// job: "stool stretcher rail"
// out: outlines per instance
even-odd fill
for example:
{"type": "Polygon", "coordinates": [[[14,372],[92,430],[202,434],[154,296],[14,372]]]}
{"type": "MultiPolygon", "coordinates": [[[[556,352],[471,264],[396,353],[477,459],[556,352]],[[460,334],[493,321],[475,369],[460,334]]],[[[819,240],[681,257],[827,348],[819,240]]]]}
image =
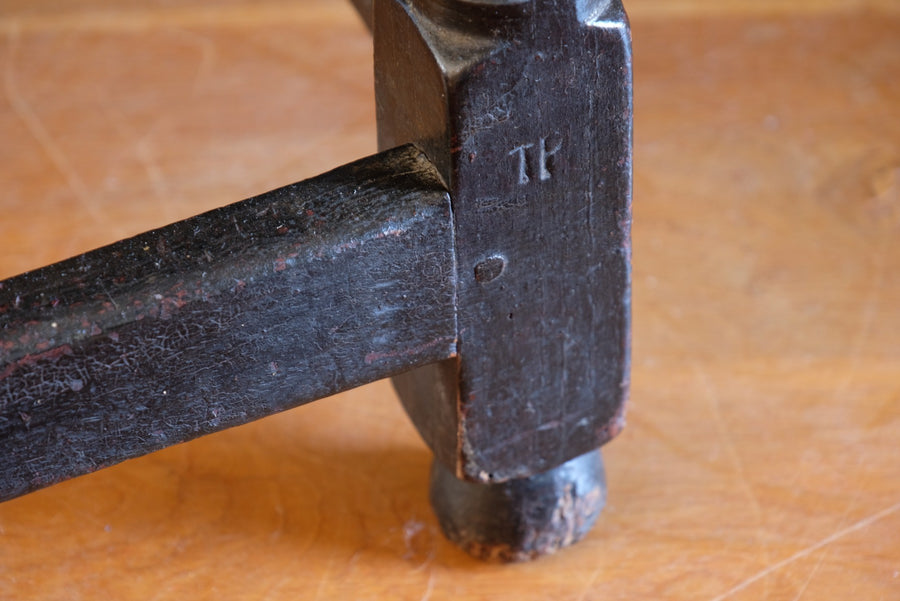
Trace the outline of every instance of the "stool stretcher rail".
{"type": "Polygon", "coordinates": [[[453,355],[456,347],[454,249],[449,198],[434,167],[411,145],[363,159],[315,178],[283,188],[0,282],[0,501],[204,434],[234,426],[453,355]]]}

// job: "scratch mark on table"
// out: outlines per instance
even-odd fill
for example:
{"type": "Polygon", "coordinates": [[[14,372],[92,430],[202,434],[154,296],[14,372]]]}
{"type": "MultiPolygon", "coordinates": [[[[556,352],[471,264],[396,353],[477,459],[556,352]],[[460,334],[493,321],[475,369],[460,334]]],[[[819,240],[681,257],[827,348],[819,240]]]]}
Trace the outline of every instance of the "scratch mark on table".
{"type": "Polygon", "coordinates": [[[600,566],[592,571],[583,590],[581,594],[578,598],[578,601],[586,601],[588,595],[591,591],[603,570],[603,566],[600,566]]]}
{"type": "Polygon", "coordinates": [[[85,183],[26,98],[22,94],[18,87],[15,65],[19,42],[19,27],[14,23],[7,29],[8,55],[4,76],[4,91],[13,111],[26,128],[55,168],[63,177],[71,191],[83,206],[87,213],[94,221],[103,222],[103,215],[93,199],[85,183]]]}
{"type": "Polygon", "coordinates": [[[850,526],[844,528],[776,563],[771,565],[750,577],[719,596],[715,597],[710,601],[722,601],[747,588],[754,583],[766,577],[776,571],[798,560],[808,556],[818,550],[848,535],[863,529],[891,515],[900,511],[900,502],[854,523],[850,526]]]}
{"type": "Polygon", "coordinates": [[[824,561],[824,558],[828,555],[829,548],[826,548],[819,557],[813,568],[793,599],[793,601],[800,601],[824,561]]]}
{"type": "MultiPolygon", "coordinates": [[[[124,118],[120,118],[120,124],[126,131],[130,131],[129,138],[134,140],[134,152],[146,175],[155,196],[158,200],[162,201],[159,206],[169,208],[179,203],[173,202],[173,196],[164,172],[159,163],[156,159],[151,140],[156,130],[160,128],[165,117],[159,117],[153,123],[145,135],[138,137],[137,133],[127,123],[124,118]]],[[[167,217],[174,219],[178,215],[167,215],[167,217]]]]}
{"type": "Polygon", "coordinates": [[[115,107],[111,106],[102,99],[98,99],[98,103],[107,120],[117,131],[124,140],[134,141],[134,155],[144,171],[155,197],[159,202],[158,207],[164,212],[166,217],[174,221],[178,218],[178,214],[166,210],[181,203],[174,202],[173,195],[169,187],[164,173],[155,159],[150,140],[165,118],[161,116],[155,120],[145,135],[140,136],[123,115],[115,107]]]}
{"type": "Polygon", "coordinates": [[[420,601],[429,601],[431,597],[434,588],[435,580],[435,575],[433,567],[429,572],[426,588],[420,601]]]}
{"type": "MultiPolygon", "coordinates": [[[[820,555],[815,565],[792,601],[800,601],[818,571],[829,553],[830,548],[826,548],[820,555]]],[[[841,517],[838,530],[843,529],[849,517],[851,512],[856,506],[860,496],[860,489],[857,489],[852,499],[851,499],[841,517]]]]}
{"type": "MultiPolygon", "coordinates": [[[[802,598],[816,574],[817,574],[823,563],[825,558],[829,554],[830,547],[826,547],[819,556],[818,560],[793,599],[793,601],[798,601],[802,598]]],[[[842,520],[842,526],[844,521],[842,520]]],[[[846,518],[846,513],[844,517],[846,518]]]]}
{"type": "Polygon", "coordinates": [[[218,55],[216,43],[211,37],[180,27],[174,27],[169,30],[182,37],[190,43],[198,47],[200,53],[199,62],[192,86],[192,93],[196,96],[202,85],[208,78],[213,71],[216,63],[218,55]]]}
{"type": "MultiPolygon", "coordinates": [[[[762,507],[747,478],[744,464],[729,434],[727,426],[722,416],[719,400],[707,375],[700,364],[695,361],[692,366],[695,375],[700,384],[701,389],[708,400],[719,437],[728,454],[740,487],[751,505],[757,521],[757,539],[760,545],[760,559],[764,566],[772,561],[764,529],[762,507]]],[[[768,583],[766,583],[763,598],[768,598],[769,594],[768,583]]]]}

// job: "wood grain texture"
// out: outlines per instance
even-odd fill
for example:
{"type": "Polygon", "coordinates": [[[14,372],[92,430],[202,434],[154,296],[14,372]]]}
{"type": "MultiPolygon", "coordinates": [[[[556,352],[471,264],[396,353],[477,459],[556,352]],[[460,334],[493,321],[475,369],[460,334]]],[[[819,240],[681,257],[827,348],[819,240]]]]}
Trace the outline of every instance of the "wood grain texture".
{"type": "MultiPolygon", "coordinates": [[[[808,2],[770,16],[697,2],[675,17],[633,0],[635,87],[634,361],[629,426],[605,451],[610,503],[592,533],[576,547],[534,563],[511,566],[480,565],[442,539],[427,503],[428,455],[385,382],[149,456],[0,505],[0,598],[239,599],[677,599],[694,600],[897,599],[900,593],[900,247],[900,21],[887,10],[873,11],[808,2]]],[[[328,1],[298,3],[279,20],[265,15],[274,5],[231,1],[218,14],[209,3],[93,2],[4,4],[0,112],[0,278],[308,176],[373,152],[375,139],[369,37],[350,6],[328,1]]]]}

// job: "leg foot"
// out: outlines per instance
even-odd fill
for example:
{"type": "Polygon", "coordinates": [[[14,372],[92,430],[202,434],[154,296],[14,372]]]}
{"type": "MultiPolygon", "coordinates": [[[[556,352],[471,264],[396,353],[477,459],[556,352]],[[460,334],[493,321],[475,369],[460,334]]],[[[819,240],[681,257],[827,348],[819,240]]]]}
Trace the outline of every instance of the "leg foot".
{"type": "Polygon", "coordinates": [[[521,561],[552,553],[581,539],[592,527],[605,503],[606,494],[605,475],[600,450],[595,450],[548,471],[531,477],[494,484],[482,484],[460,480],[444,466],[436,462],[432,465],[430,488],[431,502],[446,537],[476,558],[504,562],[521,561]]]}

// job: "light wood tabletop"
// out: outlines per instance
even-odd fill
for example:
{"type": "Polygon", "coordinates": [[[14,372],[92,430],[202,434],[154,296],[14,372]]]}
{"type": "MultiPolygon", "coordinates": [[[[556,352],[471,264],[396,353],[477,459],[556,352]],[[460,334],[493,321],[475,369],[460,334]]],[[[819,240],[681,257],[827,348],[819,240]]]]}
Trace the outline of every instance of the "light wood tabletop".
{"type": "MultiPolygon", "coordinates": [[[[631,0],[635,67],[634,325],[632,390],[627,429],[604,450],[609,480],[609,504],[589,537],[570,549],[531,563],[504,566],[475,562],[442,538],[427,501],[428,455],[387,381],[156,453],[0,505],[0,599],[196,599],[777,600],[900,600],[900,4],[895,1],[631,0]]],[[[348,3],[335,0],[0,0],[0,277],[5,277],[316,174],[375,151],[371,39],[348,3]]]]}

